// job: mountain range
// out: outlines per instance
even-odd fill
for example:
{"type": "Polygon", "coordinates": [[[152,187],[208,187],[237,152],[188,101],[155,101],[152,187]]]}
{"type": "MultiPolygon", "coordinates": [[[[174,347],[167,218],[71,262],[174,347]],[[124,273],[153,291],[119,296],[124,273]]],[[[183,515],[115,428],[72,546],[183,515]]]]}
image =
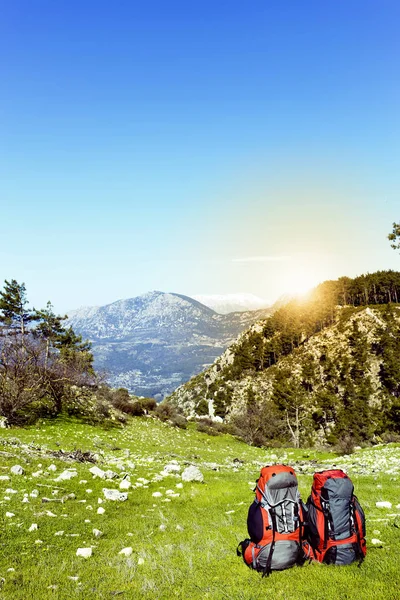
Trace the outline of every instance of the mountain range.
{"type": "Polygon", "coordinates": [[[132,394],[155,397],[159,401],[183,383],[212,364],[236,338],[240,332],[248,328],[252,323],[269,315],[271,309],[220,314],[196,300],[180,294],[153,291],[137,297],[117,301],[104,306],[85,307],[68,312],[67,325],[71,325],[76,333],[91,341],[95,369],[104,375],[107,382],[114,387],[126,387],[132,394]]]}

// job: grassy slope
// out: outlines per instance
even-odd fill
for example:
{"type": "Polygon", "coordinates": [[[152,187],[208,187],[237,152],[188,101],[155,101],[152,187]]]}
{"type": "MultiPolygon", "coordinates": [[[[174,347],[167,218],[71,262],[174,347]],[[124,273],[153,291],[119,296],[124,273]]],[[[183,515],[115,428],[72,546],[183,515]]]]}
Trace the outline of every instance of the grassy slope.
{"type": "Polygon", "coordinates": [[[294,465],[296,459],[303,461],[299,482],[303,499],[307,499],[315,466],[310,460],[325,460],[325,468],[344,461],[314,452],[253,449],[228,436],[210,437],[191,430],[176,430],[152,419],[136,419],[123,430],[104,430],[74,423],[60,422],[27,429],[1,431],[1,441],[18,438],[21,443],[40,445],[42,449],[89,450],[102,453],[98,466],[120,472],[117,463],[124,464],[133,484],[141,477],[151,481],[147,486],[129,490],[129,500],[123,503],[104,501],[105,515],[97,515],[98,499],[103,497],[102,487],[118,487],[118,481],[108,482],[93,478],[89,471],[91,464],[70,463],[37,454],[30,457],[18,445],[0,445],[0,475],[9,474],[11,465],[20,464],[27,470],[23,476],[10,475],[11,481],[0,481],[0,539],[3,550],[0,554],[0,574],[5,580],[0,591],[0,599],[20,600],[79,597],[87,600],[119,596],[123,598],[201,598],[250,600],[258,598],[291,599],[322,598],[393,600],[400,598],[398,567],[400,544],[400,528],[394,527],[396,508],[389,510],[374,508],[377,500],[389,500],[396,506],[400,501],[399,486],[400,448],[360,451],[351,474],[360,500],[366,511],[369,540],[374,537],[386,542],[382,549],[369,545],[366,562],[359,568],[355,565],[343,568],[314,564],[277,573],[266,579],[247,568],[235,554],[236,544],[246,536],[246,520],[248,507],[253,498],[252,488],[260,467],[276,460],[294,465]],[[205,475],[205,483],[183,483],[183,489],[175,488],[181,479],[170,475],[160,481],[152,481],[173,458],[185,467],[185,462],[197,464],[205,475]],[[41,496],[52,497],[52,491],[56,486],[63,488],[59,495],[74,491],[76,498],[63,503],[42,503],[41,496]],[[67,467],[77,467],[79,477],[60,483],[54,483],[54,477],[67,467]],[[93,556],[86,560],[75,556],[76,548],[93,545],[93,556]],[[41,494],[27,503],[21,502],[24,493],[29,493],[37,488],[41,494]],[[167,489],[174,489],[181,495],[165,503],[167,489]],[[126,546],[134,547],[131,557],[117,555],[126,546]],[[95,540],[92,528],[103,530],[104,536],[95,540]],[[57,466],[57,473],[46,472],[46,467],[53,463],[57,466]],[[38,523],[38,531],[27,532],[32,523],[38,523]],[[375,473],[370,473],[378,457],[380,461],[375,473]],[[152,492],[162,491],[162,498],[153,498],[152,492]],[[204,463],[219,463],[219,471],[204,463]],[[135,469],[126,467],[126,461],[134,461],[135,469]],[[47,510],[52,511],[57,517],[40,514],[47,510]],[[13,518],[4,517],[7,510],[16,514],[13,518]],[[45,472],[39,477],[31,477],[39,469],[45,472]],[[235,457],[245,462],[235,467],[235,457]],[[64,536],[53,535],[58,530],[64,530],[64,536]],[[17,493],[5,492],[7,488],[15,489],[17,493]]]}

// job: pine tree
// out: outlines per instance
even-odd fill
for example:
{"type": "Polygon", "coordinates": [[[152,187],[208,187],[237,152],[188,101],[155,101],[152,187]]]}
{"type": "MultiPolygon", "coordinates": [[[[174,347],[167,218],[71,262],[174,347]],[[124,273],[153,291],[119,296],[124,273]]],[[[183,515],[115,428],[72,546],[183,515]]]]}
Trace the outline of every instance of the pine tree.
{"type": "Polygon", "coordinates": [[[25,283],[19,284],[14,278],[10,282],[5,279],[4,291],[0,291],[0,321],[5,326],[7,330],[11,330],[19,332],[23,335],[26,333],[28,324],[38,319],[33,311],[28,308],[28,301],[26,295],[25,283]]]}
{"type": "Polygon", "coordinates": [[[33,331],[34,335],[45,340],[46,345],[45,364],[45,368],[47,368],[51,344],[56,347],[65,334],[65,330],[61,322],[67,318],[67,316],[62,317],[54,313],[53,306],[50,301],[48,301],[45,309],[35,311],[35,315],[39,323],[33,331]]]}
{"type": "Polygon", "coordinates": [[[393,229],[391,233],[388,236],[389,241],[391,241],[391,247],[396,250],[400,250],[400,223],[393,222],[393,229]]]}

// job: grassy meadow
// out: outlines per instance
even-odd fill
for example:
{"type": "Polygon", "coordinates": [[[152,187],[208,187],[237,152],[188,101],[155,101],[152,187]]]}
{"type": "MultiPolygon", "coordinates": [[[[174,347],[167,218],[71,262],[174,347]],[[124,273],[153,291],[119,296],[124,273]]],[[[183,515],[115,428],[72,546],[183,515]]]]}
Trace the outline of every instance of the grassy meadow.
{"type": "Polygon", "coordinates": [[[32,428],[0,430],[0,600],[96,599],[121,598],[193,599],[200,598],[250,600],[264,598],[292,600],[319,599],[396,600],[400,598],[399,558],[400,554],[400,446],[389,445],[360,450],[347,457],[307,450],[253,448],[227,435],[212,437],[192,429],[180,430],[150,418],[135,418],[124,428],[103,429],[71,421],[44,422],[32,428]],[[251,570],[235,555],[238,542],[247,537],[246,520],[248,507],[254,496],[252,490],[261,465],[282,462],[293,465],[298,475],[302,499],[307,500],[314,470],[336,466],[345,468],[353,479],[356,493],[366,513],[368,551],[365,563],[342,568],[313,564],[273,573],[268,579],[251,570]],[[60,452],[78,451],[95,453],[97,467],[115,472],[118,477],[106,481],[90,474],[93,463],[61,460],[60,452]],[[118,489],[124,476],[131,481],[127,502],[104,500],[103,488],[118,489]],[[204,476],[204,482],[182,482],[181,473],[190,464],[197,465],[204,476]],[[71,480],[54,481],[66,469],[76,470],[71,480]],[[78,548],[92,548],[92,556],[86,559],[75,555],[78,548]],[[376,508],[377,501],[390,501],[393,508],[376,508]],[[9,470],[17,464],[24,468],[23,475],[14,474],[9,470]],[[169,473],[163,469],[172,463],[176,468],[169,473]],[[95,536],[93,529],[101,531],[100,537],[95,536]],[[373,538],[383,543],[372,544],[373,538]]]}

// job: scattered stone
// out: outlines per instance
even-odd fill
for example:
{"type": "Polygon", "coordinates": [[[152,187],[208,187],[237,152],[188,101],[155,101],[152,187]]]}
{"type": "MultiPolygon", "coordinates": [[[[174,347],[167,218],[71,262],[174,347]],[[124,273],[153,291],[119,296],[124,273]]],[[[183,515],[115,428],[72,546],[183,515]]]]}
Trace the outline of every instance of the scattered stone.
{"type": "Polygon", "coordinates": [[[43,541],[39,539],[37,539],[36,541],[35,539],[35,544],[38,544],[39,545],[43,543],[43,541]]]}
{"type": "Polygon", "coordinates": [[[78,548],[76,552],[76,556],[79,556],[84,558],[88,558],[92,556],[92,548],[78,548]]]}
{"type": "Polygon", "coordinates": [[[10,472],[15,475],[23,475],[25,471],[24,470],[22,466],[18,465],[15,465],[11,467],[10,472]]]}
{"type": "Polygon", "coordinates": [[[164,468],[163,472],[168,474],[171,473],[177,473],[181,471],[181,468],[179,464],[175,462],[171,462],[171,463],[166,465],[164,468]]]}
{"type": "Polygon", "coordinates": [[[78,581],[79,579],[79,577],[77,576],[68,576],[68,580],[69,579],[73,581],[78,581]]]}
{"type": "Polygon", "coordinates": [[[103,488],[103,493],[105,497],[105,499],[115,501],[126,501],[128,498],[128,493],[126,492],[119,492],[118,490],[112,489],[103,488]]]}
{"type": "Polygon", "coordinates": [[[183,481],[190,482],[195,481],[202,482],[204,481],[204,477],[200,470],[199,470],[197,466],[191,465],[184,470],[181,477],[183,481]]]}
{"type": "Polygon", "coordinates": [[[145,561],[144,560],[141,556],[138,560],[138,565],[140,565],[144,564],[145,561]]]}
{"type": "Polygon", "coordinates": [[[132,555],[133,549],[132,547],[125,547],[127,548],[123,548],[119,553],[119,555],[122,555],[127,556],[127,557],[132,555]]]}
{"type": "Polygon", "coordinates": [[[6,417],[2,416],[0,418],[0,428],[6,429],[8,426],[8,422],[6,417]]]}
{"type": "Polygon", "coordinates": [[[55,472],[57,470],[57,466],[53,464],[51,464],[48,468],[49,471],[55,472]]]}
{"type": "Polygon", "coordinates": [[[68,469],[64,471],[54,480],[55,482],[66,481],[78,476],[78,472],[74,469],[68,469]]]}
{"type": "Polygon", "coordinates": [[[64,531],[62,530],[60,531],[58,531],[53,534],[56,536],[62,536],[64,535],[64,531]]]}
{"type": "Polygon", "coordinates": [[[10,477],[7,475],[1,475],[0,477],[0,481],[10,481],[10,477]]]}
{"type": "Polygon", "coordinates": [[[45,514],[50,517],[57,517],[57,515],[48,510],[44,512],[46,513],[45,514]]]}
{"type": "Polygon", "coordinates": [[[162,493],[160,492],[155,492],[151,495],[156,498],[163,496],[162,495],[162,493]]]}
{"type": "Polygon", "coordinates": [[[31,532],[32,532],[38,529],[38,525],[35,523],[34,523],[29,527],[28,531],[31,532]]]}
{"type": "Polygon", "coordinates": [[[7,488],[5,491],[6,493],[11,494],[17,494],[18,492],[18,491],[11,488],[7,488]]]}
{"type": "Polygon", "coordinates": [[[99,537],[103,536],[103,532],[101,530],[94,528],[93,530],[93,534],[95,538],[101,538],[99,537]]]}
{"type": "Polygon", "coordinates": [[[132,485],[130,481],[127,479],[125,479],[120,482],[119,487],[122,490],[128,490],[131,486],[132,485]]]}
{"type": "Polygon", "coordinates": [[[159,527],[160,532],[161,531],[165,531],[167,528],[165,524],[161,524],[159,527]]]}
{"type": "Polygon", "coordinates": [[[105,473],[103,470],[96,466],[89,468],[89,472],[95,477],[98,477],[102,479],[105,479],[105,473]]]}
{"type": "Polygon", "coordinates": [[[36,489],[35,489],[29,494],[31,498],[37,498],[39,495],[39,491],[36,489]]]}
{"type": "Polygon", "coordinates": [[[37,471],[33,473],[32,472],[32,477],[38,478],[39,477],[43,474],[43,470],[39,470],[37,471]]]}
{"type": "Polygon", "coordinates": [[[6,512],[5,515],[8,518],[12,518],[16,515],[14,513],[10,512],[6,512]]]}
{"type": "Polygon", "coordinates": [[[392,503],[388,501],[379,501],[381,502],[376,502],[376,507],[379,508],[388,508],[388,509],[392,508],[392,503]]]}
{"type": "Polygon", "coordinates": [[[101,515],[105,513],[105,509],[103,507],[99,507],[97,510],[97,514],[101,515]]]}
{"type": "Polygon", "coordinates": [[[118,475],[117,473],[112,471],[113,470],[106,470],[104,474],[106,479],[114,479],[118,477],[118,475]]]}
{"type": "Polygon", "coordinates": [[[373,538],[372,537],[371,542],[373,545],[382,547],[384,544],[385,543],[380,540],[376,538],[373,538]]]}

